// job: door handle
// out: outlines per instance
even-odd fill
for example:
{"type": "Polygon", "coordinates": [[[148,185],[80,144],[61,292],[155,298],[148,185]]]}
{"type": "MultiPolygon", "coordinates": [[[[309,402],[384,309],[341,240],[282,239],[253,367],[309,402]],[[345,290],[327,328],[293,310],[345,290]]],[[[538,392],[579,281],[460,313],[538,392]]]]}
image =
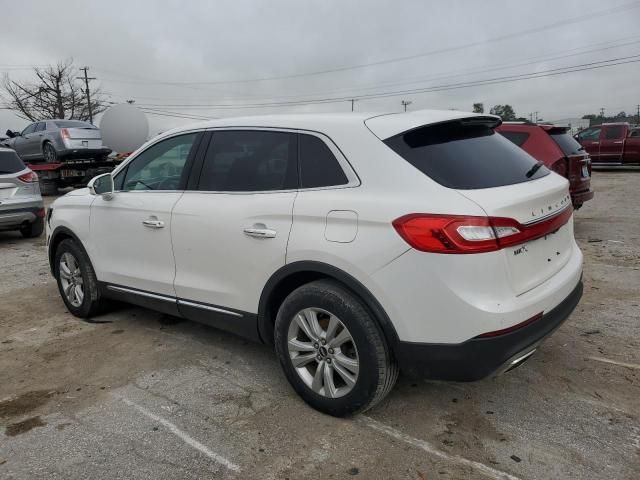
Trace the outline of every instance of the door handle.
{"type": "Polygon", "coordinates": [[[593,145],[599,145],[599,142],[593,142],[593,145]]]}
{"type": "Polygon", "coordinates": [[[156,229],[163,228],[165,225],[163,221],[155,219],[149,219],[142,221],[142,223],[145,227],[152,228],[156,229]]]}
{"type": "Polygon", "coordinates": [[[612,143],[617,144],[621,144],[624,142],[622,141],[615,141],[612,143]]]}
{"type": "Polygon", "coordinates": [[[261,238],[275,238],[277,233],[275,230],[270,229],[265,226],[261,224],[257,224],[250,228],[246,228],[243,230],[245,234],[252,237],[261,238]]]}

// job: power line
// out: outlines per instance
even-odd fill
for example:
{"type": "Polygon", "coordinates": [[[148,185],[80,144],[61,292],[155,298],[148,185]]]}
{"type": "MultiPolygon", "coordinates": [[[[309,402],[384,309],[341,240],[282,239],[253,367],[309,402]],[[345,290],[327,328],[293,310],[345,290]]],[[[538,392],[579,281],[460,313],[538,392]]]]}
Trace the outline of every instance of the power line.
{"type": "MultiPolygon", "coordinates": [[[[216,85],[248,83],[296,78],[321,75],[401,62],[444,53],[449,53],[474,47],[503,41],[514,38],[557,28],[564,28],[568,25],[578,23],[595,18],[617,14],[632,9],[640,7],[640,2],[636,1],[610,8],[596,11],[571,18],[561,20],[545,25],[493,37],[485,40],[432,50],[415,54],[358,64],[308,72],[276,76],[229,80],[188,82],[151,82],[151,83],[171,85],[216,85]]],[[[134,83],[148,83],[143,81],[134,83]]]]}
{"type": "Polygon", "coordinates": [[[557,68],[508,76],[496,77],[487,79],[412,89],[383,92],[350,97],[333,97],[283,102],[270,102],[247,104],[212,104],[208,105],[178,104],[139,104],[146,106],[170,108],[223,109],[235,109],[306,105],[349,101],[353,98],[358,99],[385,98],[385,97],[411,94],[424,93],[500,83],[509,83],[515,81],[559,75],[581,71],[591,70],[629,63],[637,63],[640,55],[635,55],[557,68]]]}

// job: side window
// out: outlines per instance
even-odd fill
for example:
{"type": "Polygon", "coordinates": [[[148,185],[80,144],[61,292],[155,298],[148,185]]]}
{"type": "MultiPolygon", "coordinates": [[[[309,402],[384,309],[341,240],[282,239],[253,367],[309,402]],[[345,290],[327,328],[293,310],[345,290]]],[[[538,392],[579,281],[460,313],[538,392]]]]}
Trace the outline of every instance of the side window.
{"type": "Polygon", "coordinates": [[[185,164],[197,136],[197,132],[166,139],[155,144],[140,154],[117,175],[114,180],[114,186],[116,190],[132,191],[139,190],[177,190],[181,188],[181,180],[185,164]]]}
{"type": "Polygon", "coordinates": [[[239,192],[285,190],[297,188],[297,134],[285,132],[235,130],[233,131],[215,131],[205,156],[198,187],[202,191],[239,192]]]}
{"type": "Polygon", "coordinates": [[[40,122],[36,124],[35,130],[36,132],[43,131],[45,130],[46,122],[40,122]]]}
{"type": "Polygon", "coordinates": [[[300,182],[301,188],[311,188],[344,185],[348,183],[348,179],[338,161],[323,140],[315,136],[304,134],[299,134],[300,182]]]}
{"type": "Polygon", "coordinates": [[[640,137],[640,129],[635,129],[630,132],[629,137],[638,138],[640,137]]]}
{"type": "Polygon", "coordinates": [[[624,134],[624,127],[620,125],[614,126],[609,126],[605,128],[604,135],[604,139],[608,140],[612,140],[621,139],[624,134]]]}
{"type": "Polygon", "coordinates": [[[600,135],[601,129],[602,128],[588,128],[590,129],[586,129],[579,133],[579,138],[582,140],[598,140],[600,135]]]}
{"type": "Polygon", "coordinates": [[[25,128],[22,132],[21,135],[24,136],[34,132],[37,124],[35,123],[33,123],[25,128]]]}
{"type": "Polygon", "coordinates": [[[530,134],[525,132],[503,131],[499,131],[499,133],[516,145],[520,147],[526,142],[530,135],[530,134]]]}

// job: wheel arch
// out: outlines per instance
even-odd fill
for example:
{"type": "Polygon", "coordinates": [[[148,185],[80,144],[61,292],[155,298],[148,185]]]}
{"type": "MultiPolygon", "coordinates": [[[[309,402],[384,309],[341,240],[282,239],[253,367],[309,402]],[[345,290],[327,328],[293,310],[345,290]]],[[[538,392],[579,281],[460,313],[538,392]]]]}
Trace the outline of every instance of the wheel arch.
{"type": "Polygon", "coordinates": [[[87,256],[90,259],[87,251],[78,236],[71,230],[67,227],[58,225],[52,233],[49,240],[48,255],[49,264],[52,275],[55,275],[55,253],[59,244],[66,239],[70,239],[74,240],[87,256]]]}
{"type": "Polygon", "coordinates": [[[399,340],[396,330],[387,314],[382,306],[370,291],[354,277],[340,269],[331,265],[315,261],[301,261],[288,264],[281,268],[272,275],[264,287],[260,298],[258,310],[258,332],[263,342],[267,344],[273,345],[275,317],[280,306],[286,297],[295,289],[310,282],[321,279],[330,279],[337,282],[350,291],[364,303],[369,312],[380,328],[392,353],[399,340]]]}

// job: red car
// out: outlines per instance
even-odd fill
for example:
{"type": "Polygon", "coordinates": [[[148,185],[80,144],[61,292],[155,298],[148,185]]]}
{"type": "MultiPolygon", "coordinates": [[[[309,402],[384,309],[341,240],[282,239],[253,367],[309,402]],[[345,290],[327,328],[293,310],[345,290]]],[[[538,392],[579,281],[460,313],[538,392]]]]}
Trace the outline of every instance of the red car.
{"type": "Polygon", "coordinates": [[[594,193],[591,189],[591,159],[580,143],[573,138],[566,127],[518,122],[503,122],[496,130],[552,170],[568,179],[570,183],[570,192],[574,208],[578,209],[587,201],[593,198],[594,193]]]}
{"type": "Polygon", "coordinates": [[[607,123],[600,125],[585,129],[578,133],[575,137],[590,155],[595,165],[612,166],[640,165],[640,127],[634,127],[627,123],[607,123]]]}

